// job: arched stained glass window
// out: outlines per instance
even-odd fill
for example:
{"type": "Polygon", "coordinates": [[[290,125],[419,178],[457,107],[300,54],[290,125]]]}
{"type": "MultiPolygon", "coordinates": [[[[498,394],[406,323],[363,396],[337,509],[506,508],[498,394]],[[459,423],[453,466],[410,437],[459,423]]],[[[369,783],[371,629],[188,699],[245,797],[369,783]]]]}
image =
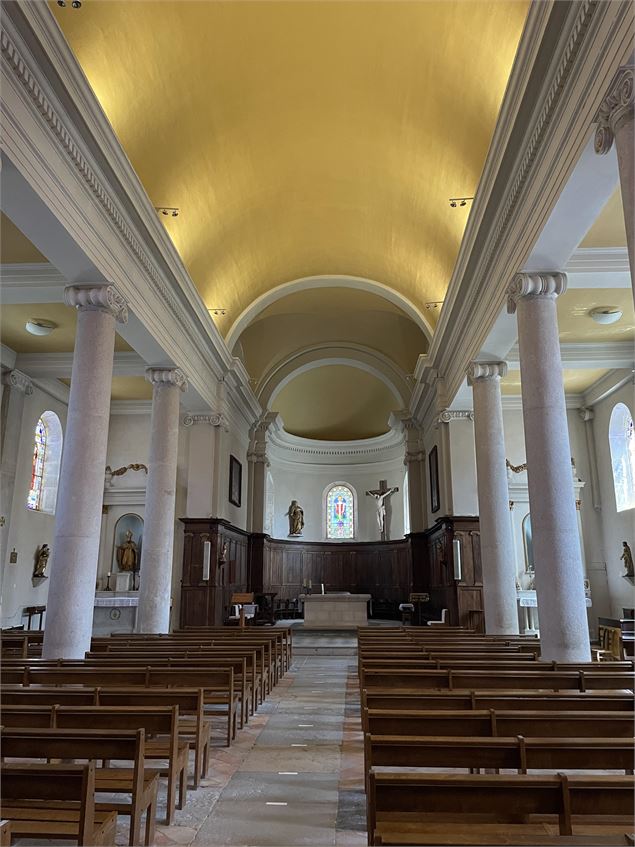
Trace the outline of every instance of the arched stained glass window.
{"type": "Polygon", "coordinates": [[[62,448],[62,430],[60,421],[55,413],[47,411],[43,413],[37,422],[34,435],[34,444],[30,486],[26,506],[31,510],[54,514],[57,495],[57,490],[62,448]]]}
{"type": "Polygon", "coordinates": [[[326,535],[328,539],[351,539],[355,537],[355,509],[354,494],[351,488],[343,484],[335,484],[326,492],[326,535]]]}
{"type": "Polygon", "coordinates": [[[617,512],[635,508],[635,436],[633,418],[627,406],[619,402],[614,408],[611,415],[609,429],[609,441],[617,512]]]}

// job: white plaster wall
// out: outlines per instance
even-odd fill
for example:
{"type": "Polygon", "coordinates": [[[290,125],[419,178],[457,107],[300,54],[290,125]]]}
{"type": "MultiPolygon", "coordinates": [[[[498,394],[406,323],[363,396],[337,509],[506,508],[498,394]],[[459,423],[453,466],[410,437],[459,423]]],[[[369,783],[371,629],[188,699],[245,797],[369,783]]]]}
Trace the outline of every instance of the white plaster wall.
{"type": "Polygon", "coordinates": [[[622,616],[622,608],[627,607],[632,608],[635,604],[635,593],[632,586],[622,576],[624,563],[619,560],[622,550],[622,542],[626,540],[635,551],[635,509],[617,512],[614,490],[609,444],[609,425],[611,413],[615,405],[619,402],[625,403],[633,414],[635,410],[635,403],[632,384],[627,384],[605,400],[594,406],[594,430],[601,500],[601,521],[611,605],[611,616],[618,618],[622,616]]]}
{"type": "Polygon", "coordinates": [[[426,527],[428,528],[434,525],[435,521],[440,517],[448,514],[447,504],[443,500],[443,486],[441,483],[441,476],[443,472],[443,465],[441,451],[441,447],[437,429],[432,429],[424,434],[423,442],[426,455],[426,466],[425,471],[427,499],[427,516],[426,527]],[[436,445],[437,449],[440,490],[440,508],[434,513],[432,513],[432,495],[430,481],[430,453],[436,445]]]}
{"type": "Polygon", "coordinates": [[[273,537],[284,539],[288,538],[289,524],[286,514],[294,498],[304,510],[305,525],[301,541],[325,541],[323,509],[324,489],[336,482],[345,482],[356,492],[358,521],[355,541],[379,541],[379,530],[376,517],[376,500],[365,495],[366,490],[377,489],[380,479],[386,479],[389,487],[397,486],[400,490],[389,499],[387,515],[390,509],[390,538],[394,540],[404,536],[404,507],[403,492],[405,469],[402,458],[386,462],[371,463],[360,465],[339,464],[321,465],[294,464],[286,462],[278,462],[272,457],[270,471],[273,484],[273,537]]]}
{"type": "MultiPolygon", "coordinates": [[[[216,452],[217,460],[217,481],[215,495],[216,506],[215,517],[226,519],[233,525],[241,529],[247,529],[248,473],[247,455],[248,445],[248,432],[240,433],[233,429],[228,432],[220,430],[219,448],[216,452]],[[230,455],[234,456],[241,464],[242,471],[241,507],[237,507],[229,502],[229,483],[230,455]]],[[[204,467],[200,472],[205,472],[204,467]]]]}
{"type": "Polygon", "coordinates": [[[478,500],[474,432],[474,423],[468,419],[458,419],[450,422],[450,440],[452,479],[453,514],[461,516],[478,514],[478,500]]]}
{"type": "MultiPolygon", "coordinates": [[[[25,397],[21,436],[19,442],[14,493],[7,550],[15,549],[18,555],[17,564],[6,564],[2,588],[1,626],[5,627],[26,624],[26,618],[21,617],[24,606],[46,605],[49,584],[47,579],[35,588],[32,581],[36,550],[43,543],[52,544],[55,519],[53,515],[27,509],[26,501],[30,485],[34,440],[34,432],[37,421],[44,411],[52,411],[58,415],[64,435],[66,430],[67,405],[53,398],[38,387],[34,387],[33,394],[25,397]]],[[[52,557],[55,551],[51,547],[52,557]]]]}

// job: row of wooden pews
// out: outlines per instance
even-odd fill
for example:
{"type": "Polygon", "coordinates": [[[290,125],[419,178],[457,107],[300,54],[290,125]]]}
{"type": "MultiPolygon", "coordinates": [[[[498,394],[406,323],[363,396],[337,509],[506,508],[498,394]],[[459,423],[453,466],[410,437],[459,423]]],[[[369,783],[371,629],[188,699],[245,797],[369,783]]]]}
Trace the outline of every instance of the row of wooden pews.
{"type": "Polygon", "coordinates": [[[357,630],[369,845],[633,844],[633,710],[633,663],[620,661],[578,664],[541,663],[539,640],[521,636],[488,636],[456,628],[364,627],[357,630]]]}
{"type": "Polygon", "coordinates": [[[288,669],[292,659],[291,631],[283,628],[263,629],[218,628],[185,629],[166,635],[130,635],[95,638],[84,660],[46,660],[41,658],[42,637],[35,633],[14,634],[2,639],[1,735],[2,751],[2,838],[70,839],[79,844],[113,845],[118,814],[130,818],[129,845],[153,845],[159,787],[165,785],[167,805],[166,823],[172,823],[176,809],[185,808],[189,786],[196,790],[207,773],[211,746],[216,742],[229,746],[288,669]]]}

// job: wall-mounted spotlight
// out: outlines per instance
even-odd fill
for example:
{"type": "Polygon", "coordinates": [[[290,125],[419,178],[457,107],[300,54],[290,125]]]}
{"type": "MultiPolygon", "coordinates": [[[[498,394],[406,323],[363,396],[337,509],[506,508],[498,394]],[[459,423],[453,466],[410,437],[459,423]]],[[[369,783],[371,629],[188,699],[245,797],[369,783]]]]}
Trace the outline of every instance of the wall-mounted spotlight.
{"type": "Polygon", "coordinates": [[[459,197],[457,198],[450,198],[449,203],[451,208],[461,207],[465,207],[469,201],[474,200],[474,197],[459,197]]]}
{"type": "Polygon", "coordinates": [[[156,211],[164,216],[167,216],[175,218],[179,216],[181,210],[177,207],[155,207],[156,211]]]}
{"type": "MultiPolygon", "coordinates": [[[[70,4],[73,9],[79,9],[83,6],[81,0],[72,0],[71,4],[70,4]]],[[[65,8],[67,4],[66,0],[57,0],[57,5],[62,8],[65,8]]]]}
{"type": "Polygon", "coordinates": [[[226,315],[228,309],[224,308],[208,308],[208,312],[212,315],[217,316],[222,316],[226,315]]]}
{"type": "Polygon", "coordinates": [[[431,301],[425,303],[424,306],[426,310],[434,310],[438,309],[442,306],[444,301],[431,301]]]}

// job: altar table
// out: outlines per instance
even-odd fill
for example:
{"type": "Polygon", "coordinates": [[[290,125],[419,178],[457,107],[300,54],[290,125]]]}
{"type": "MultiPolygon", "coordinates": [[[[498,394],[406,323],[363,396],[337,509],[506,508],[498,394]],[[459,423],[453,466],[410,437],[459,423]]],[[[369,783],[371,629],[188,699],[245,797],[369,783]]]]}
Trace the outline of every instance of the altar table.
{"type": "Polygon", "coordinates": [[[330,593],[325,594],[304,594],[299,596],[304,605],[304,623],[306,627],[320,629],[355,629],[359,626],[366,626],[368,621],[367,605],[371,598],[370,594],[330,593]]]}

